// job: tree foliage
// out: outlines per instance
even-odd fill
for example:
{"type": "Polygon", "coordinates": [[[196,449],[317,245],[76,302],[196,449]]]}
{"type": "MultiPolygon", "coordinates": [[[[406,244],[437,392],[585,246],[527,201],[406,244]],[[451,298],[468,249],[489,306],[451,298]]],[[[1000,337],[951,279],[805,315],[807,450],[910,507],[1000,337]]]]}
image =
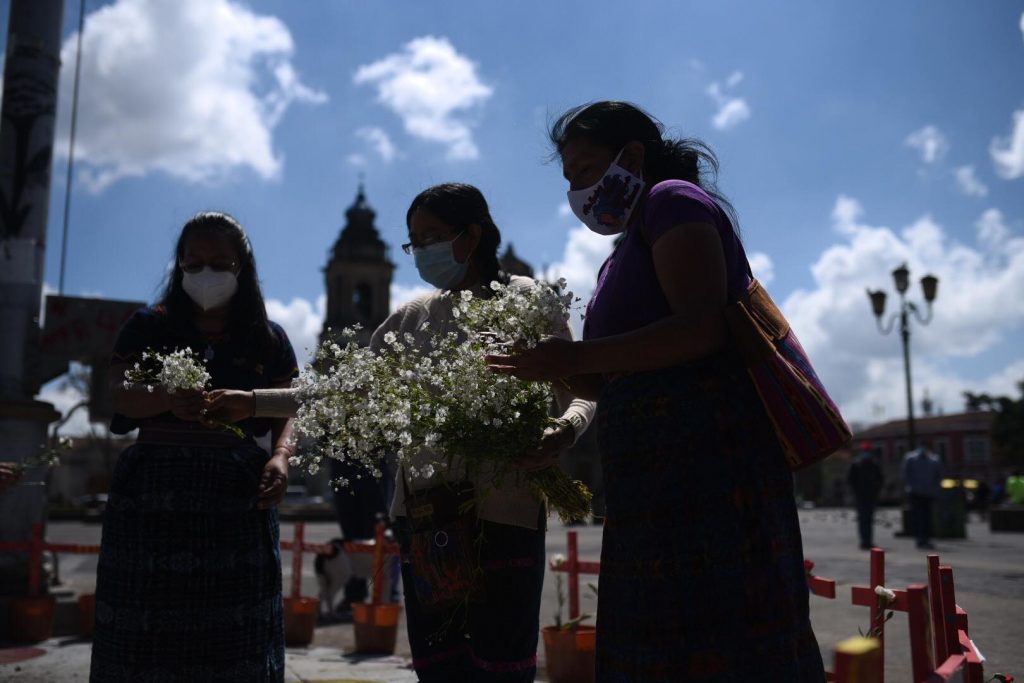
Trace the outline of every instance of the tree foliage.
{"type": "Polygon", "coordinates": [[[1001,454],[1004,463],[1016,466],[1024,465],[1024,380],[1018,383],[1019,398],[1015,399],[1003,396],[991,396],[987,394],[974,394],[970,392],[963,392],[968,412],[981,410],[992,411],[996,413],[991,429],[991,437],[994,449],[1001,454]]]}

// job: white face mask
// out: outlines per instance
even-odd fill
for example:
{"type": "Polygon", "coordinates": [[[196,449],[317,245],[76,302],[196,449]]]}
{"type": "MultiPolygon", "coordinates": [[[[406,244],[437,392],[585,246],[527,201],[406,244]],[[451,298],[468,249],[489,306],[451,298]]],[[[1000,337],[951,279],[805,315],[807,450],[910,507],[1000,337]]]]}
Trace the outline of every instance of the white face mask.
{"type": "Polygon", "coordinates": [[[196,273],[183,272],[182,287],[193,301],[205,311],[220,307],[227,303],[236,293],[238,286],[236,274],[231,271],[216,271],[207,266],[200,271],[196,273]]]}
{"type": "Polygon", "coordinates": [[[575,215],[591,230],[602,235],[612,235],[624,231],[645,185],[644,181],[617,164],[622,153],[621,150],[600,180],[588,188],[577,190],[570,190],[567,194],[569,203],[575,215]]]}

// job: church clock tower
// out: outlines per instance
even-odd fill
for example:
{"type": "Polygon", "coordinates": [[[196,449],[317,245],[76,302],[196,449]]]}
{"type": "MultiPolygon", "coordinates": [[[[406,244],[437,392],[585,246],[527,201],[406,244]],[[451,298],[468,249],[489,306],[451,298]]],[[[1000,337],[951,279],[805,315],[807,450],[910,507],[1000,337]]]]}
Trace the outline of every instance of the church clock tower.
{"type": "Polygon", "coordinates": [[[388,259],[388,247],[381,238],[374,224],[376,213],[367,202],[361,182],[355,200],[346,212],[346,223],[330,253],[330,259],[324,269],[327,295],[325,323],[321,336],[329,329],[338,333],[344,328],[358,324],[362,326],[357,338],[361,344],[367,344],[373,332],[388,316],[390,308],[390,286],[395,265],[388,259]]]}

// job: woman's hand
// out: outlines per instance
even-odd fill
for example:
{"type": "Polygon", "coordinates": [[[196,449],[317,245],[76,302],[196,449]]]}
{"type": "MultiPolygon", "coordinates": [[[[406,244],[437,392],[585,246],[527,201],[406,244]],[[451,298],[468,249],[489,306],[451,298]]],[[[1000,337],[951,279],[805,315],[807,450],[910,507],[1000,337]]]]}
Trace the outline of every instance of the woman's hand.
{"type": "Polygon", "coordinates": [[[490,354],[485,357],[488,368],[495,372],[512,375],[520,379],[550,381],[583,373],[582,364],[582,342],[574,342],[556,337],[548,337],[539,341],[534,348],[521,350],[507,355],[490,354]]]}
{"type": "Polygon", "coordinates": [[[278,449],[264,466],[260,484],[259,495],[257,509],[268,509],[280,503],[286,492],[288,481],[288,450],[278,449]]]}
{"type": "Polygon", "coordinates": [[[178,389],[172,393],[168,392],[167,397],[170,412],[180,419],[188,421],[198,421],[202,416],[202,412],[204,408],[204,397],[202,391],[189,389],[178,389]]]}
{"type": "Polygon", "coordinates": [[[536,450],[526,453],[515,460],[514,467],[522,471],[532,471],[544,469],[557,463],[560,454],[572,446],[575,440],[575,431],[572,425],[565,421],[559,421],[545,428],[540,444],[536,450]]]}
{"type": "Polygon", "coordinates": [[[252,391],[247,391],[227,389],[218,389],[206,393],[205,417],[209,420],[223,422],[231,424],[252,417],[254,410],[254,397],[252,391]]]}

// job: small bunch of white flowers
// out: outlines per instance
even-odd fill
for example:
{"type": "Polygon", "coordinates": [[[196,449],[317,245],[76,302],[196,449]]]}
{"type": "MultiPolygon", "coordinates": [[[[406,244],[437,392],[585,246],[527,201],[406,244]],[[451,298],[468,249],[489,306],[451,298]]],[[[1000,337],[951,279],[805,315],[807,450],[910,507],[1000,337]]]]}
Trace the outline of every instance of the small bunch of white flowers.
{"type": "Polygon", "coordinates": [[[144,351],[141,356],[141,360],[125,371],[124,387],[129,388],[134,385],[144,385],[149,392],[153,392],[156,385],[162,385],[170,393],[180,390],[202,390],[209,385],[211,378],[203,362],[191,349],[186,348],[164,353],[151,350],[144,351]]]}
{"type": "MultiPolygon", "coordinates": [[[[205,366],[205,361],[189,348],[185,348],[163,353],[152,350],[145,350],[141,355],[141,360],[125,371],[123,385],[126,389],[139,385],[144,386],[151,394],[157,386],[162,386],[169,393],[174,393],[179,390],[190,390],[201,391],[209,387],[212,379],[205,366]]],[[[246,434],[242,429],[232,424],[208,418],[209,423],[231,432],[240,438],[245,438],[246,434]]]]}
{"type": "Polygon", "coordinates": [[[862,630],[858,629],[861,636],[869,638],[879,638],[883,633],[885,624],[894,617],[894,611],[886,609],[895,603],[897,597],[895,591],[881,585],[876,585],[873,592],[876,594],[880,611],[866,633],[862,630]]]}
{"type": "Polygon", "coordinates": [[[38,452],[15,466],[22,471],[26,469],[40,466],[47,467],[53,467],[59,465],[61,458],[72,450],[73,446],[73,442],[70,436],[61,435],[52,440],[50,445],[41,445],[38,452]]]}

